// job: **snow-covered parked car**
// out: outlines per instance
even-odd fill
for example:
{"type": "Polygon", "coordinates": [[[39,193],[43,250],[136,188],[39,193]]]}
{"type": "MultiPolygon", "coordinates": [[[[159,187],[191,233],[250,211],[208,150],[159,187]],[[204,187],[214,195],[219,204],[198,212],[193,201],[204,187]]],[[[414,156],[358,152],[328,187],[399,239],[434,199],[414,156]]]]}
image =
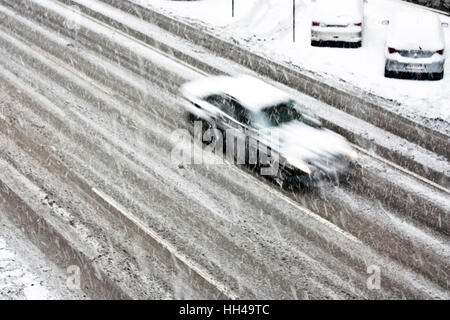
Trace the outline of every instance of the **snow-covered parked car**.
{"type": "Polygon", "coordinates": [[[277,171],[267,175],[273,176],[276,182],[283,186],[312,185],[316,182],[328,178],[336,181],[348,175],[350,165],[356,157],[356,153],[345,138],[323,127],[320,122],[303,111],[301,106],[283,91],[253,77],[242,75],[232,77],[228,76],[207,77],[184,84],[181,89],[184,100],[184,107],[190,120],[200,120],[207,124],[206,128],[218,129],[226,147],[231,132],[234,140],[236,133],[245,139],[245,164],[255,164],[259,168],[269,163],[262,163],[261,159],[275,159],[277,171]],[[251,163],[251,154],[256,162],[251,163]]]}
{"type": "Polygon", "coordinates": [[[311,45],[315,46],[326,45],[336,43],[348,43],[358,47],[362,44],[364,16],[364,4],[365,0],[312,0],[315,2],[312,16],[311,35],[311,45]]]}
{"type": "Polygon", "coordinates": [[[445,58],[445,47],[444,28],[449,26],[445,23],[441,23],[439,15],[429,12],[408,11],[395,14],[391,21],[387,20],[383,21],[384,24],[389,25],[385,45],[385,77],[401,76],[406,74],[413,75],[427,75],[429,78],[438,80],[443,78],[444,74],[445,58]]]}

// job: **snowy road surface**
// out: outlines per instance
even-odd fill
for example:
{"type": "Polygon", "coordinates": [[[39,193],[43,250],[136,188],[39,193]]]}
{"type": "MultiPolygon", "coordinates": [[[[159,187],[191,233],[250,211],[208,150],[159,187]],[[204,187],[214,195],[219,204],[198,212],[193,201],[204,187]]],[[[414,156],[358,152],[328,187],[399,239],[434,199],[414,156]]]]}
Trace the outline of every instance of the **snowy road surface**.
{"type": "MultiPolygon", "coordinates": [[[[27,1],[28,9],[15,1],[0,1],[1,24],[0,29],[0,101],[1,181],[14,196],[8,196],[3,187],[1,195],[13,208],[16,201],[23,203],[45,220],[91,263],[98,283],[104,282],[131,298],[212,298],[223,297],[279,299],[388,298],[449,298],[449,194],[447,189],[437,186],[361,152],[358,169],[350,182],[338,186],[326,184],[317,189],[294,192],[283,191],[246,168],[233,165],[192,165],[173,160],[170,154],[179,141],[173,137],[174,130],[190,130],[181,108],[178,87],[187,80],[202,76],[204,72],[162,53],[157,49],[85,16],[77,16],[78,28],[67,28],[67,19],[73,19],[74,10],[57,1],[41,0],[27,1]],[[374,274],[382,280],[380,286],[372,282],[374,274]]],[[[249,71],[229,61],[220,65],[224,72],[249,71]]],[[[148,30],[170,43],[172,35],[147,24],[148,30]]],[[[219,59],[205,53],[205,64],[219,59]]],[[[198,143],[185,143],[186,148],[202,148],[198,143]]],[[[83,283],[82,287],[92,294],[91,287],[83,283]]]]}
{"type": "Polygon", "coordinates": [[[49,261],[44,255],[30,240],[25,237],[24,233],[10,222],[5,216],[5,212],[6,208],[0,205],[0,209],[2,213],[0,216],[0,300],[7,299],[24,299],[28,300],[45,299],[86,299],[86,295],[80,290],[69,289],[67,286],[67,279],[70,274],[49,261]]]}

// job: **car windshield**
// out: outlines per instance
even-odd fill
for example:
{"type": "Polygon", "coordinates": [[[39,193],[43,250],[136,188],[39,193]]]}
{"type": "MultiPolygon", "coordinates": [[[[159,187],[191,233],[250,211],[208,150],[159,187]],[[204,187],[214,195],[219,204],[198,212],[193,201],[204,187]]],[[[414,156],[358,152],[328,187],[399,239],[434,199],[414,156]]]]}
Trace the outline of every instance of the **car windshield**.
{"type": "Polygon", "coordinates": [[[286,123],[293,121],[299,121],[307,125],[318,129],[322,128],[322,123],[318,120],[311,116],[305,113],[299,112],[300,106],[293,100],[290,100],[262,109],[261,112],[252,115],[252,126],[254,127],[263,128],[278,127],[286,123]]]}
{"type": "Polygon", "coordinates": [[[303,117],[301,113],[297,110],[295,101],[290,100],[285,102],[272,106],[265,108],[261,111],[259,119],[258,119],[260,123],[266,127],[277,127],[281,125],[292,121],[297,120],[301,121],[303,117]]]}

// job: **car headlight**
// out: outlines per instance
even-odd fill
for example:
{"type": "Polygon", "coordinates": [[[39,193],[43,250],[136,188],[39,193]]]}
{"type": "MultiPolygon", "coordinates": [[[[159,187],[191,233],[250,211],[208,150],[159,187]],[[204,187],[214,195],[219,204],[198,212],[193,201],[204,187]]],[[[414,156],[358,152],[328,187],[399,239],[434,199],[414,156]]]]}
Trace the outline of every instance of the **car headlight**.
{"type": "Polygon", "coordinates": [[[300,160],[289,158],[285,158],[288,163],[298,169],[308,174],[311,174],[312,172],[311,168],[309,166],[306,162],[300,160]]]}
{"type": "Polygon", "coordinates": [[[342,153],[347,157],[351,159],[352,160],[356,160],[358,158],[357,154],[354,150],[350,149],[344,149],[342,153]]]}

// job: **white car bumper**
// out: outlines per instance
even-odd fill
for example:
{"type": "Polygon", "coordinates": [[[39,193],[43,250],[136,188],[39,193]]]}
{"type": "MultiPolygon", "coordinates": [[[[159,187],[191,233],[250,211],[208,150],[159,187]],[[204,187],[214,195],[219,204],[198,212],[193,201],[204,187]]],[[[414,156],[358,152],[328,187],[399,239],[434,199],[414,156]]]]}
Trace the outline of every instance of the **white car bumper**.
{"type": "Polygon", "coordinates": [[[311,30],[311,41],[327,41],[346,42],[350,42],[354,43],[362,41],[362,27],[313,27],[311,30]]]}
{"type": "Polygon", "coordinates": [[[418,58],[404,57],[398,54],[387,54],[386,57],[385,66],[387,71],[395,72],[414,73],[440,73],[444,71],[445,57],[436,54],[431,57],[427,58],[418,58]]]}

